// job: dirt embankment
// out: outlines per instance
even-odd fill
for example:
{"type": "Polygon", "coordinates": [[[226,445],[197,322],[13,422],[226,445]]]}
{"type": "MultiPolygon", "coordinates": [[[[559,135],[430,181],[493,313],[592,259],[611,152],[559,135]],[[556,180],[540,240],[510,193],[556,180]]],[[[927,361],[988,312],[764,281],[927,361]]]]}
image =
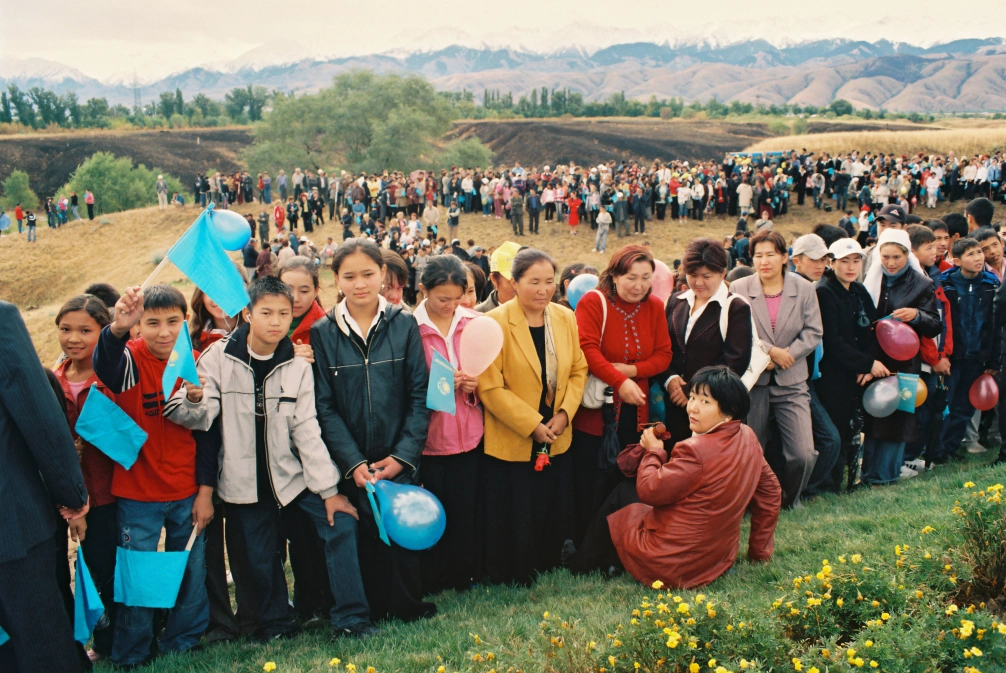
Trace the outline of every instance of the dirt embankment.
{"type": "Polygon", "coordinates": [[[6,179],[14,169],[28,172],[31,188],[42,197],[51,195],[66,183],[75,169],[92,154],[103,151],[132,159],[134,163],[164,171],[181,179],[186,189],[197,173],[211,168],[230,173],[243,167],[238,153],[253,142],[250,131],[244,128],[165,131],[75,133],[43,136],[12,136],[0,138],[0,180],[6,179]]]}
{"type": "Polygon", "coordinates": [[[649,162],[655,159],[720,160],[725,152],[736,151],[773,135],[762,124],[648,119],[581,119],[564,120],[465,121],[456,123],[450,135],[458,138],[477,137],[493,150],[497,164],[520,162],[525,165],[553,165],[574,162],[581,165],[594,164],[612,159],[631,159],[649,162]]]}

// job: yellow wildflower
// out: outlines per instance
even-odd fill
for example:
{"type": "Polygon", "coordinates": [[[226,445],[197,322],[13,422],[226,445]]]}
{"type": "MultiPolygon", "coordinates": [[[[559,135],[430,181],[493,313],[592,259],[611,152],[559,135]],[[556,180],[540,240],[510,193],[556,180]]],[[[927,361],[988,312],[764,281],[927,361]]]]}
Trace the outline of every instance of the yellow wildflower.
{"type": "Polygon", "coordinates": [[[713,658],[708,661],[708,667],[712,669],[713,668],[715,668],[717,662],[715,658],[713,658]]]}
{"type": "Polygon", "coordinates": [[[889,620],[890,618],[890,614],[884,611],[881,615],[881,619],[885,621],[889,620]]]}
{"type": "Polygon", "coordinates": [[[973,656],[977,657],[981,657],[982,656],[982,652],[979,648],[975,647],[971,647],[970,652],[973,656]]]}
{"type": "Polygon", "coordinates": [[[638,670],[639,669],[641,668],[641,664],[637,661],[638,662],[634,662],[634,669],[638,670]]]}
{"type": "Polygon", "coordinates": [[[815,666],[812,666],[809,670],[808,668],[808,673],[820,673],[819,669],[815,666]]]}
{"type": "Polygon", "coordinates": [[[689,673],[699,673],[699,672],[701,668],[699,664],[695,662],[692,662],[689,666],[689,673]]]}
{"type": "Polygon", "coordinates": [[[445,673],[446,671],[445,667],[441,665],[437,669],[437,673],[445,673]]]}
{"type": "Polygon", "coordinates": [[[974,482],[969,481],[964,483],[964,488],[968,489],[976,487],[975,486],[974,482]]]}
{"type": "Polygon", "coordinates": [[[334,658],[330,660],[329,665],[331,667],[338,667],[341,662],[342,661],[338,658],[334,658]]]}
{"type": "Polygon", "coordinates": [[[355,673],[356,669],[356,668],[355,664],[351,663],[346,664],[346,669],[348,673],[355,673]]]}
{"type": "Polygon", "coordinates": [[[864,644],[864,646],[868,648],[873,646],[873,644],[874,644],[872,640],[866,640],[864,644]]]}
{"type": "Polygon", "coordinates": [[[549,611],[545,611],[543,614],[543,619],[548,619],[550,615],[549,611]]]}
{"type": "Polygon", "coordinates": [[[835,602],[838,607],[842,607],[844,604],[844,599],[842,598],[838,598],[835,602]]]}
{"type": "Polygon", "coordinates": [[[265,663],[262,670],[268,673],[272,671],[275,671],[277,667],[275,663],[270,661],[265,663]]]}
{"type": "Polygon", "coordinates": [[[376,673],[376,669],[372,666],[368,666],[366,670],[366,673],[376,673]]]}
{"type": "Polygon", "coordinates": [[[874,599],[871,603],[872,607],[880,607],[881,604],[880,603],[878,600],[874,599]]]}
{"type": "Polygon", "coordinates": [[[861,667],[864,665],[864,661],[862,658],[856,657],[851,663],[857,667],[861,667]]]}
{"type": "Polygon", "coordinates": [[[657,590],[661,589],[664,585],[662,581],[658,580],[656,580],[650,585],[653,589],[657,590]]]}
{"type": "Polygon", "coordinates": [[[470,636],[472,636],[474,640],[474,643],[476,646],[482,644],[482,640],[481,639],[478,635],[471,633],[470,632],[470,636]]]}
{"type": "Polygon", "coordinates": [[[879,663],[877,661],[873,660],[870,661],[870,665],[872,668],[876,668],[879,667],[879,663]]]}
{"type": "Polygon", "coordinates": [[[610,666],[614,667],[616,663],[616,657],[612,656],[609,655],[608,660],[610,666]]]}
{"type": "Polygon", "coordinates": [[[921,534],[928,534],[936,531],[933,527],[927,525],[921,530],[921,534]]]}
{"type": "Polygon", "coordinates": [[[618,647],[619,647],[623,644],[622,643],[619,639],[615,639],[613,642],[613,646],[618,647]]]}
{"type": "Polygon", "coordinates": [[[851,558],[852,564],[856,564],[860,563],[862,559],[861,555],[857,554],[853,554],[851,558]]]}
{"type": "Polygon", "coordinates": [[[846,562],[846,558],[843,556],[839,556],[838,558],[840,563],[845,564],[846,562]]]}
{"type": "Polygon", "coordinates": [[[739,663],[740,668],[742,669],[746,669],[751,665],[749,661],[745,659],[742,658],[739,663]]]}
{"type": "Polygon", "coordinates": [[[793,666],[796,671],[802,671],[803,665],[802,667],[802,663],[799,658],[794,658],[791,660],[793,666]]]}
{"type": "Polygon", "coordinates": [[[677,612],[681,614],[689,614],[689,607],[688,603],[683,602],[678,605],[677,612]]]}

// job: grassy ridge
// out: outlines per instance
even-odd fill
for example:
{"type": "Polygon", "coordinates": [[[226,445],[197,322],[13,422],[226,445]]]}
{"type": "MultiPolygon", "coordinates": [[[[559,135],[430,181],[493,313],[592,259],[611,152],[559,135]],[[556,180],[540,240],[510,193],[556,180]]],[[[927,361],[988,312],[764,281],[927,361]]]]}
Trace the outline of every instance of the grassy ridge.
{"type": "Polygon", "coordinates": [[[919,152],[927,154],[946,154],[953,149],[958,157],[965,156],[971,157],[1003,149],[1006,144],[1006,125],[996,124],[985,128],[959,128],[935,130],[905,131],[846,131],[794,136],[784,136],[760,141],[748,147],[746,151],[786,151],[796,148],[805,148],[814,152],[826,152],[831,155],[842,154],[855,150],[889,154],[912,156],[919,152]]]}

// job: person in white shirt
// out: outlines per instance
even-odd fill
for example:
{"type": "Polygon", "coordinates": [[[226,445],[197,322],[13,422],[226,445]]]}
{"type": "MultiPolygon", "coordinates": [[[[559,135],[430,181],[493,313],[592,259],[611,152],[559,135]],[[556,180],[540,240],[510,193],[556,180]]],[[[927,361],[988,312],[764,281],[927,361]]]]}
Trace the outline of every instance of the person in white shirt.
{"type": "Polygon", "coordinates": [[[746,217],[751,211],[753,195],[753,189],[749,182],[746,180],[737,185],[736,192],[738,196],[738,205],[740,209],[740,217],[746,217]]]}
{"type": "Polygon", "coordinates": [[[682,183],[677,192],[679,211],[679,220],[683,222],[688,219],[688,211],[691,205],[691,190],[687,183],[682,183]]]}
{"type": "Polygon", "coordinates": [[[927,207],[931,209],[935,209],[940,182],[934,171],[928,177],[925,183],[925,187],[927,199],[927,207]]]}

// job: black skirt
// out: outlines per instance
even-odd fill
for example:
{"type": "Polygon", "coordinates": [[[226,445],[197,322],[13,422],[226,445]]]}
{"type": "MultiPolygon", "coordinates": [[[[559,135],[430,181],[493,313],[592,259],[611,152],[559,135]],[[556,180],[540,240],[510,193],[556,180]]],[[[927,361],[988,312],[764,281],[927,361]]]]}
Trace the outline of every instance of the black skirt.
{"type": "Polygon", "coordinates": [[[540,472],[535,471],[533,461],[510,462],[485,455],[480,466],[480,496],[484,535],[485,571],[489,582],[530,586],[537,575],[559,566],[562,543],[574,535],[574,515],[572,461],[568,454],[550,457],[550,464],[540,472]]]}
{"type": "Polygon", "coordinates": [[[419,483],[439,499],[444,507],[447,519],[446,528],[442,538],[433,548],[422,552],[423,593],[428,595],[446,589],[466,590],[482,576],[477,561],[480,556],[478,543],[480,539],[476,513],[479,468],[483,451],[481,442],[474,450],[454,455],[437,456],[423,455],[419,472],[419,483]]]}

